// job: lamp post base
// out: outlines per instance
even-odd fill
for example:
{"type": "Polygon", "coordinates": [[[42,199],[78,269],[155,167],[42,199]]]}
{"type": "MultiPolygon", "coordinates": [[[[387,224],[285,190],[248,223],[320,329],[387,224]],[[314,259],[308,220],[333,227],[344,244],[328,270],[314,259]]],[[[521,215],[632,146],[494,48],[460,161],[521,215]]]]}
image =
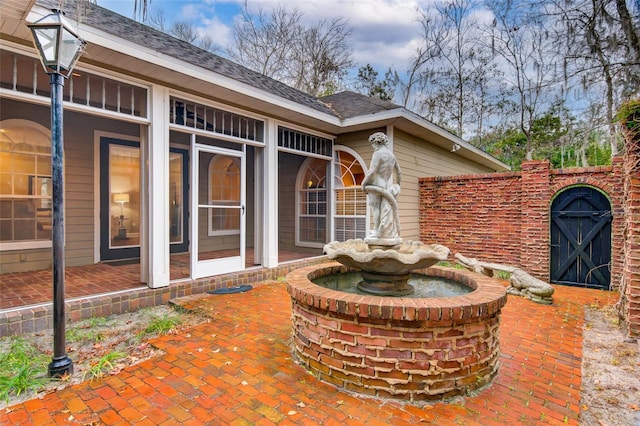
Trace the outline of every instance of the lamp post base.
{"type": "Polygon", "coordinates": [[[56,358],[54,357],[48,366],[48,376],[60,378],[66,375],[71,375],[73,372],[73,362],[66,354],[62,357],[56,358]]]}

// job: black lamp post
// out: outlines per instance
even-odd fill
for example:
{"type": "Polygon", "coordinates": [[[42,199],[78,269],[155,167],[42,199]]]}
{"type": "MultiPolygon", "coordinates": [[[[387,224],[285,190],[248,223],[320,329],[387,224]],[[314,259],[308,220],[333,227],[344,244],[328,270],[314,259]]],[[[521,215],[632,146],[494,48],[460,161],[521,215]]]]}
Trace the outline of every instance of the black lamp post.
{"type": "Polygon", "coordinates": [[[66,353],[65,336],[65,322],[64,281],[65,277],[64,232],[63,169],[63,94],[64,80],[68,77],[81,54],[85,44],[70,27],[59,10],[53,10],[53,13],[32,24],[28,25],[31,30],[45,70],[50,75],[51,95],[52,180],[53,224],[52,232],[53,262],[53,312],[54,344],[52,360],[48,367],[49,377],[58,377],[73,373],[73,363],[66,353]]]}

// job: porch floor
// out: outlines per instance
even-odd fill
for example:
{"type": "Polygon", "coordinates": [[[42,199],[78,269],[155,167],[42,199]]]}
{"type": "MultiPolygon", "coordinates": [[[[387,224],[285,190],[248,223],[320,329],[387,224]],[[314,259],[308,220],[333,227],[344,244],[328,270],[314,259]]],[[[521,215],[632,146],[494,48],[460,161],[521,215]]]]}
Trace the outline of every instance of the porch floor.
{"type": "MultiPolygon", "coordinates": [[[[146,283],[140,282],[140,265],[137,259],[111,262],[78,267],[65,267],[65,300],[69,301],[74,299],[147,287],[146,283]]],[[[35,305],[52,302],[53,297],[52,282],[52,271],[48,269],[38,271],[0,274],[0,312],[35,305]]],[[[172,254],[170,259],[171,263],[170,271],[171,281],[177,280],[190,279],[189,254],[172,254]]],[[[313,256],[313,254],[280,250],[278,259],[280,263],[301,259],[313,256]]],[[[252,249],[247,249],[246,256],[246,269],[255,267],[253,260],[254,253],[252,249]]],[[[217,252],[219,257],[223,257],[224,252],[217,252]]],[[[215,258],[212,254],[208,252],[208,258],[215,258]]]]}

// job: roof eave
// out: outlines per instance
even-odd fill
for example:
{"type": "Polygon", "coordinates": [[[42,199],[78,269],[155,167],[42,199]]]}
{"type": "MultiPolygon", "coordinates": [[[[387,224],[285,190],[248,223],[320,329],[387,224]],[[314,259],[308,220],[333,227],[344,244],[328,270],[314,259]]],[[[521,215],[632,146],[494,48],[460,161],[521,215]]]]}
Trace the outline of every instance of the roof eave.
{"type": "MultiPolygon", "coordinates": [[[[135,57],[139,59],[207,82],[233,91],[249,98],[269,103],[277,107],[296,112],[316,121],[320,121],[337,128],[341,126],[340,118],[297,103],[264,90],[247,84],[205,68],[182,61],[178,58],[163,53],[159,51],[147,48],[105,32],[90,25],[79,23],[78,28],[84,41],[108,48],[116,43],[118,52],[135,57]]],[[[27,15],[26,22],[35,22],[50,13],[50,9],[35,5],[27,15]]],[[[68,20],[73,21],[70,16],[68,20]]]]}
{"type": "Polygon", "coordinates": [[[391,124],[403,130],[408,130],[408,133],[419,136],[415,130],[411,128],[417,126],[437,136],[429,141],[440,147],[451,151],[463,157],[481,164],[495,171],[506,171],[511,170],[509,166],[466,141],[410,111],[402,107],[397,108],[383,111],[376,113],[353,117],[342,120],[342,127],[340,133],[358,130],[377,125],[383,126],[391,124]]]}

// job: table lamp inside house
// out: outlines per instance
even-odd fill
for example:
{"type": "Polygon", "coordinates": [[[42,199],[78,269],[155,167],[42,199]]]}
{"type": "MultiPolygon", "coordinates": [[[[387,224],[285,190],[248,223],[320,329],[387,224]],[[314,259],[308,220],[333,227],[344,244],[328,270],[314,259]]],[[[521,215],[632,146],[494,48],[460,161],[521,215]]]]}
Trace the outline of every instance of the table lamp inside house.
{"type": "Polygon", "coordinates": [[[125,193],[117,193],[113,195],[113,199],[114,203],[120,204],[120,208],[119,225],[118,234],[113,238],[116,240],[120,240],[127,239],[126,230],[124,224],[125,218],[123,212],[123,207],[124,203],[129,203],[129,194],[125,193]]]}

